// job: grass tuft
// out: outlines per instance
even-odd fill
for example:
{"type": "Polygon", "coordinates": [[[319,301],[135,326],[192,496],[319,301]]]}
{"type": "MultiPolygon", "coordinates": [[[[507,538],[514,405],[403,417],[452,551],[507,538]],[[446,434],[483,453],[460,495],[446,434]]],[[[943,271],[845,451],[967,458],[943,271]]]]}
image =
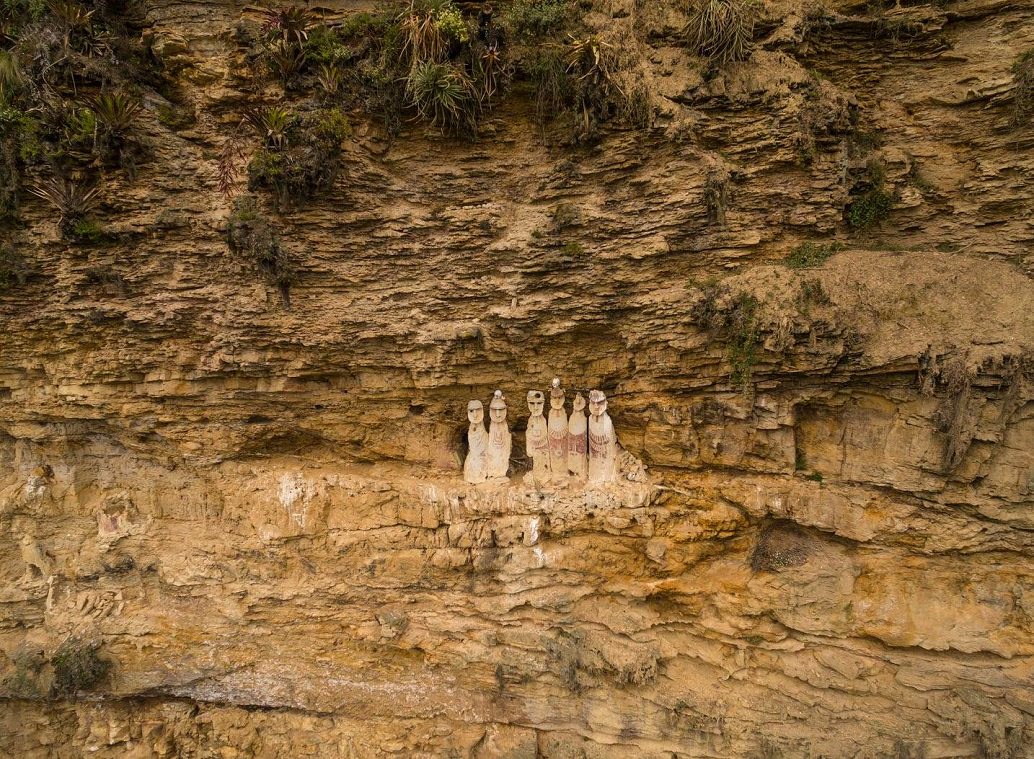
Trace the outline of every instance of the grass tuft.
{"type": "Polygon", "coordinates": [[[690,11],[690,17],[686,32],[690,48],[713,63],[719,65],[743,60],[750,55],[755,19],[755,6],[750,0],[696,0],[690,11]]]}

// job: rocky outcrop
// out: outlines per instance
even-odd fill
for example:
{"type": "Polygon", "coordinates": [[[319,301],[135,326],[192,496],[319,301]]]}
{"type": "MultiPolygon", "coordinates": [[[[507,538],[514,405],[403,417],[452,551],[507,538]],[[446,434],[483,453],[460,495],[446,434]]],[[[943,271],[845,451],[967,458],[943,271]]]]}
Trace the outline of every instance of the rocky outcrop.
{"type": "MultiPolygon", "coordinates": [[[[193,125],[168,126],[157,94],[142,116],[150,157],[131,179],[113,172],[103,183],[108,244],[70,247],[41,203],[26,202],[19,239],[34,276],[0,295],[0,649],[5,653],[0,753],[28,757],[466,756],[483,757],[1028,757],[1034,744],[1034,569],[1034,387],[1030,129],[1013,120],[1013,61],[1034,43],[1034,14],[1023,3],[972,1],[875,9],[838,2],[821,11],[789,3],[765,4],[752,57],[711,74],[681,43],[684,10],[666,4],[594,3],[586,22],[622,45],[652,94],[651,129],[608,127],[594,145],[574,145],[534,121],[534,105],[518,90],[488,114],[476,141],[450,138],[412,122],[394,139],[357,111],[334,188],[292,208],[261,201],[296,269],[289,301],[224,242],[230,203],[218,190],[218,155],[247,107],[284,94],[243,77],[246,59],[234,33],[242,8],[226,3],[148,4],[149,38],[182,89],[175,107],[192,111],[193,125]],[[605,489],[464,484],[461,473],[467,402],[500,387],[514,400],[557,375],[572,389],[605,388],[620,443],[646,466],[645,476],[605,489]],[[94,641],[113,672],[74,699],[45,700],[55,652],[66,641],[94,641]],[[892,206],[888,219],[859,232],[847,223],[877,164],[892,206]],[[838,241],[812,269],[785,265],[792,249],[838,241]]],[[[515,474],[525,471],[522,412],[511,406],[515,474]]]]}

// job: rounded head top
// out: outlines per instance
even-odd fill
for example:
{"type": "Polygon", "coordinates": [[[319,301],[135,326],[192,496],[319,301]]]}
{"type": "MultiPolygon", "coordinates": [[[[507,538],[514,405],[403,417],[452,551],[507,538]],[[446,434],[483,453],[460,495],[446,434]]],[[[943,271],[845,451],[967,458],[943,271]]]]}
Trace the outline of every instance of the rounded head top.
{"type": "Polygon", "coordinates": [[[552,400],[558,400],[562,402],[565,397],[565,392],[563,388],[561,388],[559,378],[553,378],[552,385],[550,391],[550,396],[552,400]]]}
{"type": "Polygon", "coordinates": [[[577,393],[573,401],[573,407],[575,411],[579,411],[585,408],[586,404],[585,398],[579,393],[577,393]]]}
{"type": "Polygon", "coordinates": [[[494,393],[493,397],[490,403],[490,409],[506,409],[506,400],[501,390],[497,389],[494,393]]]}
{"type": "Polygon", "coordinates": [[[589,403],[601,403],[606,401],[606,396],[601,390],[595,389],[590,391],[589,396],[589,403]]]}

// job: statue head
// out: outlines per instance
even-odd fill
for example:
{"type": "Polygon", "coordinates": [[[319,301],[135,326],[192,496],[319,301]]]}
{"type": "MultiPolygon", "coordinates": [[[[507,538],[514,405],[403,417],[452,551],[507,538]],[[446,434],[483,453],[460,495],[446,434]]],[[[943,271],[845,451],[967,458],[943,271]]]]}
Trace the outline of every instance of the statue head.
{"type": "Polygon", "coordinates": [[[579,412],[585,409],[586,403],[584,397],[579,393],[577,393],[573,401],[573,411],[579,412]]]}
{"type": "Polygon", "coordinates": [[[467,408],[467,416],[470,423],[475,425],[483,423],[484,418],[484,410],[482,402],[479,400],[469,400],[467,408]]]}
{"type": "Polygon", "coordinates": [[[565,392],[560,386],[560,382],[559,378],[553,378],[552,385],[550,392],[550,405],[551,409],[563,409],[565,401],[565,392]]]}
{"type": "Polygon", "coordinates": [[[542,392],[535,390],[530,390],[527,395],[527,404],[532,416],[541,416],[544,408],[544,395],[542,392]]]}
{"type": "Polygon", "coordinates": [[[601,417],[607,410],[607,400],[605,395],[602,391],[594,389],[590,392],[588,402],[590,414],[594,417],[601,417]]]}
{"type": "Polygon", "coordinates": [[[506,400],[501,391],[497,389],[494,394],[489,406],[490,418],[492,422],[499,423],[505,422],[507,413],[507,407],[506,400]]]}

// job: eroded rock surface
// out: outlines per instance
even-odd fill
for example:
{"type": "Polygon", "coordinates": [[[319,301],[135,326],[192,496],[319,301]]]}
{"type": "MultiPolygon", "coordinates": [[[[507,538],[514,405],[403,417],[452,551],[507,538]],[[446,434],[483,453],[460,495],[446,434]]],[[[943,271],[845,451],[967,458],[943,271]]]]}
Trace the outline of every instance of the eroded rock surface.
{"type": "Polygon", "coordinates": [[[299,272],[289,303],[228,253],[223,234],[229,204],[215,186],[219,149],[255,93],[243,92],[233,31],[242,9],[230,3],[148,4],[153,38],[187,93],[198,123],[174,132],[148,110],[143,124],[155,154],[131,182],[112,178],[104,188],[121,238],[101,253],[69,249],[42,205],[26,205],[27,237],[40,278],[0,299],[0,634],[6,699],[0,702],[0,754],[22,757],[994,757],[1034,757],[1034,314],[1031,128],[1012,123],[1012,63],[1034,43],[1034,13],[1026,3],[971,1],[888,7],[878,21],[860,5],[834,2],[821,14],[792,3],[766,3],[753,57],[710,78],[678,41],[685,10],[664,4],[595,2],[588,21],[624,39],[654,93],[651,130],[609,129],[594,147],[554,144],[533,121],[531,105],[515,95],[490,114],[477,142],[447,139],[412,123],[392,142],[359,115],[334,190],[276,217],[299,272]],[[474,487],[462,481],[467,402],[502,387],[514,405],[559,375],[573,392],[604,387],[620,444],[647,467],[643,475],[594,492],[574,484],[524,485],[524,410],[512,407],[514,476],[474,487]],[[43,700],[50,656],[65,639],[97,640],[115,668],[104,684],[78,699],[43,700]],[[844,221],[852,180],[876,155],[897,197],[890,218],[875,230],[849,236],[844,221]],[[816,269],[789,269],[782,260],[799,242],[836,236],[845,246],[816,269]],[[852,146],[860,125],[882,141],[863,157],[852,146]]]}

